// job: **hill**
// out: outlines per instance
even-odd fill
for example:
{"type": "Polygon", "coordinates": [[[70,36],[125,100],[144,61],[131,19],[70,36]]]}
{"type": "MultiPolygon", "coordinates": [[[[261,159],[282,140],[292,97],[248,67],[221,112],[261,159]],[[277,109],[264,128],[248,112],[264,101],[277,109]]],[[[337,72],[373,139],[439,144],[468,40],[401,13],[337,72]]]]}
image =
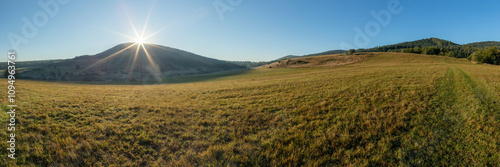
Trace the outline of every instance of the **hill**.
{"type": "MultiPolygon", "coordinates": [[[[427,38],[429,39],[424,39],[408,42],[399,43],[399,44],[390,45],[379,47],[377,48],[379,49],[392,49],[411,48],[418,47],[422,48],[427,47],[448,47],[459,46],[459,45],[450,41],[445,40],[436,38],[427,38]]],[[[374,48],[374,49],[378,49],[376,48],[374,48]]]]}
{"type": "Polygon", "coordinates": [[[377,55],[376,53],[357,53],[353,55],[337,54],[328,55],[312,56],[294,58],[278,61],[264,66],[264,67],[271,68],[293,68],[316,67],[330,67],[357,63],[377,55]]]}
{"type": "Polygon", "coordinates": [[[292,59],[296,58],[307,57],[319,56],[326,55],[338,54],[343,53],[347,53],[347,51],[343,50],[330,50],[332,51],[328,51],[319,53],[305,55],[301,56],[291,55],[285,56],[275,60],[269,61],[254,62],[250,61],[229,61],[227,62],[235,64],[249,68],[257,67],[270,64],[284,60],[292,59]]]}
{"type": "MultiPolygon", "coordinates": [[[[430,55],[437,55],[460,58],[468,58],[470,61],[474,52],[477,55],[482,53],[489,48],[494,47],[500,48],[500,42],[494,41],[476,42],[463,45],[458,44],[450,41],[432,37],[432,38],[418,40],[390,45],[376,47],[368,49],[359,49],[355,52],[395,52],[412,53],[430,55]]],[[[292,59],[296,58],[326,55],[342,53],[347,53],[347,50],[332,50],[320,53],[319,53],[300,56],[290,55],[277,59],[273,61],[269,62],[275,64],[284,60],[292,59]]],[[[485,55],[482,57],[489,57],[473,61],[481,63],[498,64],[500,63],[500,55],[485,55]]]]}
{"type": "Polygon", "coordinates": [[[308,57],[317,56],[328,55],[344,53],[348,53],[347,52],[346,50],[332,50],[328,51],[317,53],[305,55],[300,56],[292,55],[285,56],[280,58],[273,61],[270,62],[274,62],[284,60],[296,58],[303,57],[308,57]]]}
{"type": "Polygon", "coordinates": [[[472,47],[481,48],[483,49],[489,47],[500,47],[500,42],[496,41],[487,41],[483,42],[480,42],[470,43],[463,46],[468,46],[472,47]]]}
{"type": "MultiPolygon", "coordinates": [[[[25,68],[33,68],[47,66],[47,65],[56,63],[61,61],[63,60],[36,60],[34,61],[17,61],[16,68],[24,69],[25,68]]],[[[6,63],[8,62],[0,62],[0,69],[7,69],[8,64],[6,63]]]]}
{"type": "MultiPolygon", "coordinates": [[[[179,84],[165,84],[144,86],[126,85],[87,85],[23,80],[16,83],[16,98],[20,103],[16,111],[16,131],[23,132],[16,134],[16,161],[6,161],[7,151],[0,151],[0,166],[241,166],[500,166],[500,107],[500,70],[497,66],[473,64],[466,60],[440,56],[403,53],[381,53],[376,56],[361,62],[349,65],[319,68],[256,68],[237,75],[227,76],[208,81],[179,84]]],[[[0,108],[0,124],[6,125],[9,119],[6,105],[0,108]]],[[[8,130],[0,130],[0,138],[8,138],[8,130]]],[[[5,79],[0,79],[0,87],[6,88],[8,83],[5,79]]],[[[7,148],[8,143],[1,142],[0,147],[7,148]]]]}
{"type": "Polygon", "coordinates": [[[479,51],[488,47],[500,47],[500,42],[488,41],[490,42],[480,42],[463,45],[460,45],[446,40],[435,38],[429,38],[425,39],[391,45],[377,47],[369,49],[359,49],[358,52],[399,52],[412,53],[432,55],[438,55],[452,57],[463,58],[467,58],[475,52],[479,51]]]}
{"type": "Polygon", "coordinates": [[[28,68],[21,73],[21,76],[31,79],[44,80],[86,81],[135,81],[142,80],[146,78],[155,78],[160,80],[163,78],[185,76],[218,72],[237,69],[243,69],[244,67],[228,62],[205,57],[181,50],[164,46],[149,44],[144,44],[144,48],[132,43],[124,43],[97,54],[93,55],[86,55],[39,66],[28,68]]]}
{"type": "Polygon", "coordinates": [[[401,49],[416,48],[414,47],[423,48],[427,47],[446,48],[452,48],[460,45],[449,41],[436,38],[429,38],[427,39],[423,39],[409,42],[405,42],[396,44],[377,47],[369,49],[359,49],[359,51],[364,52],[395,52],[403,50],[401,49]]]}

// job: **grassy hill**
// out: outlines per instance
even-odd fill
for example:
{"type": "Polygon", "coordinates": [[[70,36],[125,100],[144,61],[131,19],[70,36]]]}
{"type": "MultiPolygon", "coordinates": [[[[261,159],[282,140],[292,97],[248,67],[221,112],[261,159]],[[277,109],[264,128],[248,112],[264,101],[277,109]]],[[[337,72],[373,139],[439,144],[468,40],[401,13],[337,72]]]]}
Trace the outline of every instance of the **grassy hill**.
{"type": "Polygon", "coordinates": [[[348,53],[347,52],[346,50],[329,50],[331,51],[327,51],[318,53],[304,55],[300,56],[294,55],[290,55],[282,57],[273,61],[270,62],[273,62],[280,61],[290,59],[305,57],[321,56],[328,55],[344,53],[348,53]]]}
{"type": "Polygon", "coordinates": [[[246,68],[242,66],[232,63],[201,56],[185,51],[169,47],[152,44],[144,44],[144,49],[132,43],[124,43],[111,48],[98,54],[79,56],[72,59],[62,60],[47,64],[41,64],[37,66],[30,66],[19,72],[22,77],[30,79],[42,80],[63,81],[127,81],[127,83],[132,83],[141,81],[147,78],[168,78],[218,72],[246,68]],[[147,53],[143,50],[146,49],[147,53]]]}
{"type": "Polygon", "coordinates": [[[268,68],[295,68],[316,67],[329,67],[345,65],[357,63],[372,57],[376,56],[378,54],[370,53],[358,53],[353,55],[337,54],[328,55],[301,57],[288,59],[275,62],[264,66],[268,68]]]}
{"type": "MultiPolygon", "coordinates": [[[[401,53],[382,53],[358,63],[341,66],[305,68],[257,68],[237,75],[225,76],[199,82],[153,85],[89,85],[17,80],[16,89],[19,105],[18,112],[16,165],[63,166],[263,166],[476,166],[500,166],[500,70],[499,66],[472,64],[466,60],[439,56],[401,53]]],[[[0,166],[14,165],[7,159],[6,150],[0,153],[0,166]]],[[[5,111],[0,111],[0,124],[6,125],[8,117],[5,111]]],[[[6,130],[1,130],[0,138],[7,139],[6,130]]],[[[1,79],[0,86],[6,88],[7,80],[1,79]]],[[[0,142],[1,147],[6,148],[7,142],[0,142]]],[[[4,97],[1,104],[7,104],[4,97]]]]}

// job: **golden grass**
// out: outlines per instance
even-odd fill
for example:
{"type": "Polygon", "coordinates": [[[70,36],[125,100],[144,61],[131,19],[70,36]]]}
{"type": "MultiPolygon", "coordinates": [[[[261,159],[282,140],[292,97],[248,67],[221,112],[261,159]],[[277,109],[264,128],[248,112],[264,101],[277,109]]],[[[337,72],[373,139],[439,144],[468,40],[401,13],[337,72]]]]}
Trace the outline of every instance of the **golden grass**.
{"type": "MultiPolygon", "coordinates": [[[[0,166],[14,165],[37,166],[230,166],[462,166],[499,166],[500,152],[499,100],[500,96],[500,67],[472,64],[462,59],[422,55],[391,53],[375,53],[379,55],[356,64],[332,67],[298,68],[259,68],[234,76],[228,76],[209,81],[179,84],[147,85],[101,85],[67,84],[20,80],[16,81],[19,110],[17,157],[15,162],[7,159],[6,151],[0,152],[0,166]]],[[[6,125],[7,114],[0,112],[1,125],[6,125]]],[[[0,130],[0,138],[7,139],[7,130],[0,130]]],[[[2,87],[7,88],[6,80],[0,80],[2,87]]],[[[6,147],[6,142],[1,142],[2,149],[6,147]]],[[[6,98],[2,98],[2,104],[6,104],[6,98]]]]}
{"type": "Polygon", "coordinates": [[[266,65],[263,67],[272,68],[290,68],[325,67],[331,67],[352,64],[357,63],[367,59],[375,56],[380,53],[357,53],[352,55],[338,54],[327,55],[310,57],[306,57],[298,58],[283,60],[266,65]]]}

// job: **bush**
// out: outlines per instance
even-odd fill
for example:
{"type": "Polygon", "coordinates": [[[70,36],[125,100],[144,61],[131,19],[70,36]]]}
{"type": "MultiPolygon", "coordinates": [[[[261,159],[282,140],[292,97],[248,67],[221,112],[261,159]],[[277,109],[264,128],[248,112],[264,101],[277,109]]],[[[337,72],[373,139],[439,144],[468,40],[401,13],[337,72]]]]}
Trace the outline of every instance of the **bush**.
{"type": "Polygon", "coordinates": [[[351,55],[355,53],[355,49],[351,49],[348,51],[348,55],[351,55]]]}
{"type": "Polygon", "coordinates": [[[478,51],[475,52],[468,57],[468,60],[477,62],[478,63],[484,63],[491,64],[500,65],[500,50],[496,47],[491,47],[484,50],[482,49],[478,51]]]}

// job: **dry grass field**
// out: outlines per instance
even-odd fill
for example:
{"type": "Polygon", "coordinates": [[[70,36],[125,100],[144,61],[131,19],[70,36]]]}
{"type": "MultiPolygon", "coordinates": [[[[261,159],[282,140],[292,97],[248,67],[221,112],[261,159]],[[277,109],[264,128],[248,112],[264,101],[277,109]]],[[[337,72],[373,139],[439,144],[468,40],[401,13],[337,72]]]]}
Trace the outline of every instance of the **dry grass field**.
{"type": "MultiPolygon", "coordinates": [[[[230,75],[195,82],[151,85],[99,85],[16,80],[18,110],[16,160],[7,160],[6,150],[0,152],[0,166],[18,165],[27,166],[500,166],[500,66],[474,64],[462,59],[424,55],[393,53],[373,53],[378,55],[354,64],[328,67],[290,68],[258,68],[235,75],[230,75]]],[[[1,98],[0,124],[7,126],[6,96],[1,98]]],[[[0,130],[0,138],[7,139],[7,130],[0,130]]],[[[7,90],[7,81],[2,79],[0,87],[7,90]]],[[[1,141],[0,146],[6,149],[7,143],[1,141]]]]}

